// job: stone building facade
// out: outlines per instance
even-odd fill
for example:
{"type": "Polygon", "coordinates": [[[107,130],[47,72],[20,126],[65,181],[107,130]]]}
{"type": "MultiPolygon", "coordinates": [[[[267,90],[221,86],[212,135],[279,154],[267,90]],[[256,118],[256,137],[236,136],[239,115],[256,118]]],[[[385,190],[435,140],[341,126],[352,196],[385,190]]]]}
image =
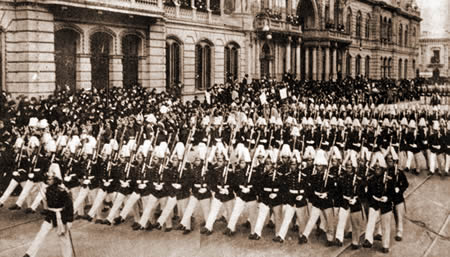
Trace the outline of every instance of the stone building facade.
{"type": "Polygon", "coordinates": [[[247,73],[250,79],[264,76],[280,79],[285,72],[290,72],[300,79],[330,80],[342,76],[364,75],[371,78],[410,78],[414,76],[419,52],[417,41],[420,24],[420,14],[413,0],[224,0],[1,0],[0,9],[1,89],[14,94],[49,94],[62,86],[69,89],[123,87],[139,82],[142,86],[163,90],[180,83],[184,85],[183,94],[187,96],[200,95],[211,85],[233,79],[241,80],[247,73]]]}

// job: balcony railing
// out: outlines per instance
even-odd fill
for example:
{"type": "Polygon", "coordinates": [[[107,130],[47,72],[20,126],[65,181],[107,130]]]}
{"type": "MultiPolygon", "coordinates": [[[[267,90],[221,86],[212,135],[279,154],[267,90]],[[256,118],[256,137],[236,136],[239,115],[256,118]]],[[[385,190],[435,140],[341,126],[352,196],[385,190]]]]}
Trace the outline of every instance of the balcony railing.
{"type": "Polygon", "coordinates": [[[116,9],[138,11],[141,13],[157,13],[162,14],[163,10],[163,0],[40,0],[39,3],[44,4],[55,5],[59,5],[88,8],[90,7],[101,10],[102,9],[116,9]]]}
{"type": "Polygon", "coordinates": [[[352,39],[350,35],[346,33],[340,31],[332,30],[320,30],[308,29],[304,31],[304,38],[306,39],[315,40],[320,39],[324,39],[336,41],[340,41],[346,43],[351,43],[352,39]]]}

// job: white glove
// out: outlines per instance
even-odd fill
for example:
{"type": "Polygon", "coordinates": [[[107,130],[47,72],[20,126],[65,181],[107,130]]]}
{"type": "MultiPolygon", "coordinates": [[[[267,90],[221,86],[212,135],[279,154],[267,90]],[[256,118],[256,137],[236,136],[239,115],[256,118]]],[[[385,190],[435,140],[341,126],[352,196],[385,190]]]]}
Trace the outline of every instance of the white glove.
{"type": "Polygon", "coordinates": [[[34,177],[34,175],[35,174],[32,173],[28,174],[28,177],[31,179],[35,178],[34,177]]]}
{"type": "Polygon", "coordinates": [[[180,189],[181,188],[181,184],[177,183],[173,183],[172,186],[176,189],[180,189]]]}
{"type": "Polygon", "coordinates": [[[203,193],[202,194],[206,192],[208,190],[205,188],[200,188],[199,191],[199,193],[203,193]]]}
{"type": "Polygon", "coordinates": [[[323,193],[319,196],[322,200],[323,199],[327,198],[327,193],[323,193]]]}
{"type": "Polygon", "coordinates": [[[388,197],[386,196],[382,196],[380,199],[380,201],[386,203],[388,201],[388,197]]]}
{"type": "Polygon", "coordinates": [[[83,181],[84,186],[85,185],[89,185],[91,183],[90,180],[87,179],[83,181]]]}
{"type": "Polygon", "coordinates": [[[301,201],[303,198],[303,196],[302,195],[298,195],[296,198],[297,201],[301,201]]]}
{"type": "Polygon", "coordinates": [[[250,191],[250,189],[246,187],[245,187],[240,190],[244,193],[249,193],[250,191]]]}
{"type": "Polygon", "coordinates": [[[228,189],[221,189],[220,192],[222,194],[228,194],[229,193],[228,189]]]}
{"type": "Polygon", "coordinates": [[[19,176],[19,172],[17,171],[15,171],[11,174],[13,174],[13,176],[19,176]]]}
{"type": "Polygon", "coordinates": [[[400,189],[397,187],[395,187],[395,192],[398,193],[400,192],[400,189]]]}
{"type": "Polygon", "coordinates": [[[270,199],[273,199],[277,197],[277,194],[275,193],[271,193],[269,196],[270,199]]]}
{"type": "Polygon", "coordinates": [[[68,229],[71,229],[72,227],[72,223],[70,222],[69,221],[66,225],[68,229]]]}
{"type": "Polygon", "coordinates": [[[138,188],[142,190],[143,189],[145,189],[147,185],[145,184],[140,184],[139,183],[138,188]]]}
{"type": "Polygon", "coordinates": [[[111,183],[109,182],[105,182],[104,185],[105,186],[107,187],[110,186],[111,183]]]}
{"type": "Polygon", "coordinates": [[[155,184],[155,189],[159,191],[162,190],[162,185],[158,184],[156,186],[155,184]]]}

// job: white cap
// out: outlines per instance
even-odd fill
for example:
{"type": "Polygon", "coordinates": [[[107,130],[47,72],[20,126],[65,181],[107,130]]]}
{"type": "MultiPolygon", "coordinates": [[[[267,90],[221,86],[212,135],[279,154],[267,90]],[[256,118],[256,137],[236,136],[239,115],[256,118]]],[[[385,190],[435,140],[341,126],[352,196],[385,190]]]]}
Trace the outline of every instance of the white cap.
{"type": "Polygon", "coordinates": [[[44,129],[48,127],[49,125],[48,121],[45,119],[43,119],[39,121],[39,128],[44,129]]]}
{"type": "Polygon", "coordinates": [[[29,121],[29,122],[28,126],[31,127],[38,127],[39,125],[39,120],[35,117],[31,117],[29,121]]]}
{"type": "Polygon", "coordinates": [[[108,143],[103,145],[102,154],[105,155],[111,155],[112,151],[112,149],[111,144],[108,143]]]}
{"type": "Polygon", "coordinates": [[[176,145],[174,150],[178,159],[181,160],[183,159],[185,148],[184,144],[182,142],[178,142],[176,145]]]}
{"type": "Polygon", "coordinates": [[[23,146],[24,142],[24,140],[20,137],[18,137],[15,142],[14,147],[15,148],[21,148],[23,146]]]}
{"type": "Polygon", "coordinates": [[[320,149],[316,151],[314,162],[314,165],[323,165],[327,166],[328,165],[326,153],[324,150],[320,149]]]}
{"type": "Polygon", "coordinates": [[[56,144],[55,140],[52,139],[48,141],[45,146],[46,150],[46,151],[54,153],[55,151],[56,153],[56,144]]]}
{"type": "Polygon", "coordinates": [[[39,147],[40,143],[38,138],[35,136],[33,136],[29,139],[28,146],[31,148],[39,147]]]}
{"type": "Polygon", "coordinates": [[[380,152],[376,152],[373,156],[370,165],[370,167],[374,167],[376,163],[378,163],[380,167],[385,168],[387,167],[386,162],[382,153],[380,152]]]}
{"type": "Polygon", "coordinates": [[[146,122],[150,123],[155,124],[157,123],[156,116],[155,118],[154,114],[150,113],[152,114],[149,114],[145,116],[146,118],[146,122]]]}
{"type": "Polygon", "coordinates": [[[241,149],[239,155],[239,160],[244,160],[246,162],[251,162],[251,159],[249,151],[246,147],[245,147],[241,149]]]}
{"type": "Polygon", "coordinates": [[[62,180],[62,174],[61,176],[60,165],[59,167],[58,163],[53,163],[51,164],[50,165],[48,171],[49,176],[50,176],[54,175],[52,176],[59,178],[57,179],[62,180]]]}
{"type": "Polygon", "coordinates": [[[116,151],[120,149],[118,149],[119,147],[119,145],[117,141],[117,139],[116,141],[113,137],[113,139],[111,139],[109,143],[111,146],[112,150],[116,151]]]}
{"type": "Polygon", "coordinates": [[[129,157],[130,157],[130,152],[127,146],[128,145],[123,145],[121,150],[120,151],[120,156],[124,158],[129,157]]]}
{"type": "Polygon", "coordinates": [[[204,143],[200,143],[196,148],[196,156],[202,160],[205,160],[206,159],[207,147],[204,143]]]}
{"type": "Polygon", "coordinates": [[[283,156],[291,157],[289,156],[291,156],[291,152],[290,147],[288,144],[284,144],[282,147],[280,155],[283,156]]]}

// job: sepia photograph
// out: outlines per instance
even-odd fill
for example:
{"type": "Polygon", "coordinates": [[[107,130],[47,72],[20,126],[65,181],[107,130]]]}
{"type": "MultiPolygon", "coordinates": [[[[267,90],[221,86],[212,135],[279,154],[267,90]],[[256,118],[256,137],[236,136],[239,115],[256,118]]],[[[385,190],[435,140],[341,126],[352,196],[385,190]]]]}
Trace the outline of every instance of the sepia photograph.
{"type": "Polygon", "coordinates": [[[417,257],[442,257],[450,253],[450,0],[0,0],[0,257],[417,257]]]}

